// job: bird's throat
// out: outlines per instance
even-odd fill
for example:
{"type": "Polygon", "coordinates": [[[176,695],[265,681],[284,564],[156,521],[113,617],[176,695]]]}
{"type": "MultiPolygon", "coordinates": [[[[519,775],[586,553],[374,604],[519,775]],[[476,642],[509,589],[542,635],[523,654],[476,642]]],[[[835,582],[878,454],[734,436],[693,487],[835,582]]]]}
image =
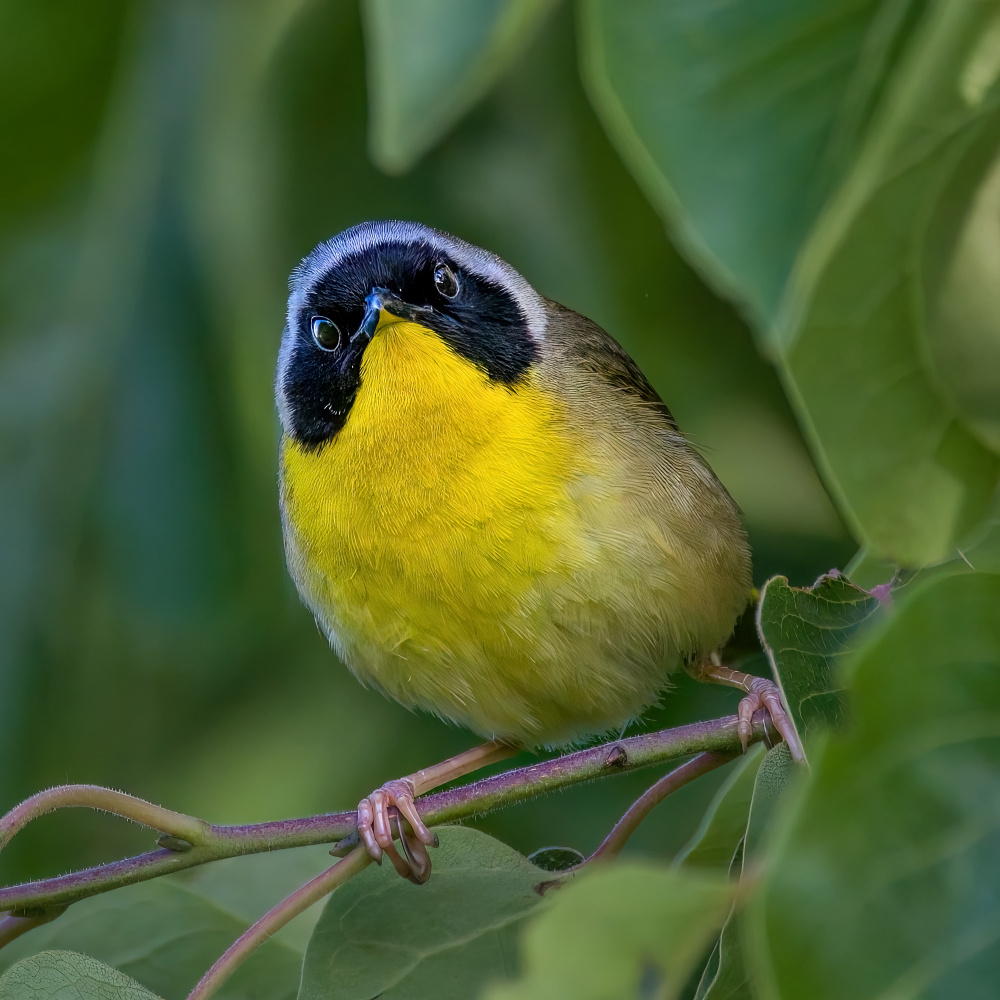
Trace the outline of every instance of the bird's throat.
{"type": "Polygon", "coordinates": [[[322,448],[307,451],[288,438],[283,445],[283,497],[292,571],[316,608],[366,608],[365,613],[381,619],[376,628],[391,631],[390,619],[404,617],[412,628],[421,620],[456,613],[455,602],[493,603],[493,613],[511,609],[553,558],[568,510],[566,485],[577,469],[579,457],[559,403],[529,376],[514,388],[491,381],[485,372],[450,348],[436,333],[410,321],[382,324],[363,355],[360,387],[343,429],[322,448]]]}

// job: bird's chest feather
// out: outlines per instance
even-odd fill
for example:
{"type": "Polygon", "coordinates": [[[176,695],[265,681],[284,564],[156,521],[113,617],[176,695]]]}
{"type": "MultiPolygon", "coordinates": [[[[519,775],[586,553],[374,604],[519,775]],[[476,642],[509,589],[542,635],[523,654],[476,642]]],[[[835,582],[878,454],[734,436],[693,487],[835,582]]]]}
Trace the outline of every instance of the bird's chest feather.
{"type": "Polygon", "coordinates": [[[560,572],[559,562],[575,516],[565,486],[578,469],[578,452],[558,403],[530,378],[514,389],[490,381],[486,374],[452,351],[437,335],[415,324],[401,322],[380,330],[365,352],[360,388],[344,427],[335,438],[317,450],[305,450],[287,438],[283,445],[282,478],[284,514],[291,569],[315,610],[333,629],[365,626],[389,640],[418,640],[423,626],[438,633],[451,617],[459,629],[513,610],[540,574],[560,572]]]}

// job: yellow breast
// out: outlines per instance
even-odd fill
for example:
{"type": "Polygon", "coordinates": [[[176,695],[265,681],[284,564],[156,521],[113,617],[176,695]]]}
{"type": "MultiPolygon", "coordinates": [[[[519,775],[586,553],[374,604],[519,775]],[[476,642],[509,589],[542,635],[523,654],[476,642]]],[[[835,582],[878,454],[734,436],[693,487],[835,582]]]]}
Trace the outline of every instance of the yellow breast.
{"type": "MultiPolygon", "coordinates": [[[[437,334],[409,321],[382,326],[363,356],[361,387],[340,434],[318,450],[305,450],[287,437],[283,444],[283,504],[291,568],[300,589],[353,670],[402,700],[433,708],[450,682],[423,663],[420,676],[413,676],[413,653],[429,653],[443,663],[456,657],[477,658],[478,650],[510,645],[510,620],[543,573],[555,573],[573,524],[564,486],[581,461],[559,402],[530,381],[514,390],[490,380],[485,373],[450,349],[437,334]]],[[[474,698],[474,692],[458,690],[458,697],[474,698]]]]}
{"type": "MultiPolygon", "coordinates": [[[[682,539],[690,535],[686,521],[677,531],[667,514],[678,505],[655,495],[659,482],[625,439],[606,429],[595,431],[532,373],[514,389],[498,383],[448,347],[437,334],[409,321],[381,326],[364,353],[359,390],[342,430],[320,448],[305,449],[287,437],[282,446],[282,502],[289,567],[298,587],[343,660],[359,677],[407,705],[425,708],[483,734],[534,743],[559,743],[621,723],[653,702],[680,653],[723,638],[734,617],[731,597],[721,610],[699,556],[682,539]]],[[[621,404],[609,388],[605,408],[621,404]]]]}

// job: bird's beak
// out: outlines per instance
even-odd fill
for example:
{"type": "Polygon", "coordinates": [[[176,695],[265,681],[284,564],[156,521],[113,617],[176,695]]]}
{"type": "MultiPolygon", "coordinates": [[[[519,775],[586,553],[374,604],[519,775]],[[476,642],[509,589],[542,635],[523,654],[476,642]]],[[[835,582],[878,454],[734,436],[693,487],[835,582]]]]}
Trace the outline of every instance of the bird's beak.
{"type": "Polygon", "coordinates": [[[429,307],[419,307],[410,305],[383,287],[374,287],[365,299],[365,313],[361,324],[356,332],[351,338],[352,343],[362,337],[370,341],[374,336],[383,320],[388,319],[389,321],[408,320],[418,322],[434,310],[429,307]]]}
{"type": "Polygon", "coordinates": [[[387,289],[376,287],[371,290],[365,300],[365,311],[363,319],[357,331],[351,338],[352,343],[362,337],[369,341],[373,338],[381,319],[382,311],[387,300],[391,295],[387,289]]]}

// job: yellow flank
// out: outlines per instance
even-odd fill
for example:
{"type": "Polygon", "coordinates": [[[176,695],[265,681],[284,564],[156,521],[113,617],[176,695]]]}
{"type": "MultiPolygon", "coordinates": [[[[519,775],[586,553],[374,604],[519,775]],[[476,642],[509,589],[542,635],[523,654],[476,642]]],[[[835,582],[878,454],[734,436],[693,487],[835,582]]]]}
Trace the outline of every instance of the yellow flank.
{"type": "MultiPolygon", "coordinates": [[[[654,701],[679,653],[692,647],[672,622],[699,620],[697,609],[670,606],[684,575],[675,565],[678,548],[652,513],[638,508],[620,483],[628,470],[595,466],[585,429],[536,372],[513,389],[492,381],[430,330],[383,314],[383,321],[363,356],[360,388],[343,428],[330,442],[308,451],[287,437],[282,446],[282,498],[289,566],[297,584],[339,654],[359,678],[404,703],[435,712],[484,734],[535,744],[556,744],[619,724],[654,701]]],[[[708,647],[724,638],[736,609],[705,608],[708,647]]],[[[708,582],[692,581],[693,600],[703,600],[708,582]]],[[[601,462],[617,461],[604,447],[601,462]]]]}

